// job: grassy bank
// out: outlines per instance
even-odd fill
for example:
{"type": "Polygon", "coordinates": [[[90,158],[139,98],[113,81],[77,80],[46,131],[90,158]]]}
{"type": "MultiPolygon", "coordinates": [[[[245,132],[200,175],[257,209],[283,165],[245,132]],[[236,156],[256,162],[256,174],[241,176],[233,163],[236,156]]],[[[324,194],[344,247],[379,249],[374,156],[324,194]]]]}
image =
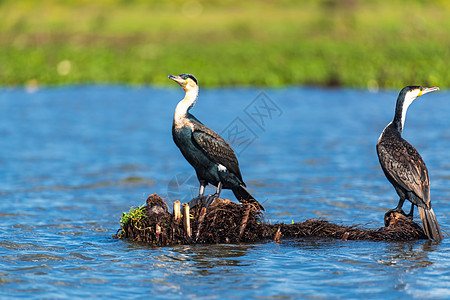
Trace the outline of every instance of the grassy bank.
{"type": "Polygon", "coordinates": [[[403,1],[359,1],[355,0],[299,1],[173,1],[163,4],[158,1],[124,1],[114,0],[84,1],[62,1],[2,0],[0,4],[0,85],[98,83],[167,84],[167,74],[189,72],[195,74],[203,86],[246,85],[278,86],[283,85],[337,85],[357,87],[388,87],[397,88],[410,84],[450,86],[449,58],[450,54],[450,17],[450,5],[443,1],[412,1],[406,7],[403,1]]]}

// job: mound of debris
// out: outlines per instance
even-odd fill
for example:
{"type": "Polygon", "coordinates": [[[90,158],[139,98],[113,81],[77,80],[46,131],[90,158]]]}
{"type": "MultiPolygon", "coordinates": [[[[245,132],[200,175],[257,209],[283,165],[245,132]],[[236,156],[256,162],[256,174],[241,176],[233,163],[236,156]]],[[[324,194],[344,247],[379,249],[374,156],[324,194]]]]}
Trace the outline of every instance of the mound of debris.
{"type": "Polygon", "coordinates": [[[269,224],[264,221],[262,213],[250,204],[239,204],[226,199],[218,199],[208,208],[197,206],[192,209],[186,204],[181,205],[179,201],[174,202],[173,212],[169,212],[169,206],[156,194],[151,194],[146,201],[146,205],[133,209],[122,215],[121,227],[115,236],[117,238],[144,242],[159,246],[167,246],[181,244],[201,244],[224,243],[257,242],[272,240],[279,242],[283,239],[293,239],[307,237],[319,237],[346,240],[395,241],[407,241],[427,238],[420,226],[400,213],[394,212],[388,212],[385,216],[385,226],[377,230],[366,229],[353,226],[346,226],[335,224],[322,220],[310,219],[303,222],[291,224],[269,224]]]}

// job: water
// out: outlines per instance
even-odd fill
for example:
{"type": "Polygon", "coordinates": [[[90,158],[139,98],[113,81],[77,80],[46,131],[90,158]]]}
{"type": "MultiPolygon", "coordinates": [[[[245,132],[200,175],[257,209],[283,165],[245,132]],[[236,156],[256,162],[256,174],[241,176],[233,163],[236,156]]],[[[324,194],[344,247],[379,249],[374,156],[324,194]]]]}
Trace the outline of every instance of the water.
{"type": "MultiPolygon", "coordinates": [[[[171,203],[176,199],[195,195],[198,187],[193,170],[183,158],[171,139],[171,119],[176,104],[183,95],[181,89],[141,88],[114,86],[79,86],[40,90],[32,94],[20,89],[0,89],[0,197],[0,296],[12,298],[144,298],[175,299],[184,298],[281,299],[308,298],[316,299],[339,298],[427,298],[442,299],[450,297],[450,262],[448,237],[440,244],[423,241],[399,243],[305,239],[261,244],[155,247],[113,239],[122,212],[143,203],[149,194],[156,192],[171,203]]],[[[381,228],[384,211],[397,205],[397,197],[378,165],[375,144],[383,128],[392,119],[397,91],[368,92],[360,90],[297,88],[259,90],[249,89],[201,90],[199,100],[193,112],[198,118],[232,142],[237,152],[244,178],[251,192],[267,209],[266,220],[272,222],[298,222],[312,217],[347,225],[361,224],[371,228],[381,228]]],[[[404,136],[419,150],[430,170],[432,200],[437,217],[445,234],[450,230],[446,216],[450,211],[450,119],[449,92],[441,91],[418,98],[409,109],[404,136]]],[[[235,199],[227,190],[223,195],[235,199]]]]}

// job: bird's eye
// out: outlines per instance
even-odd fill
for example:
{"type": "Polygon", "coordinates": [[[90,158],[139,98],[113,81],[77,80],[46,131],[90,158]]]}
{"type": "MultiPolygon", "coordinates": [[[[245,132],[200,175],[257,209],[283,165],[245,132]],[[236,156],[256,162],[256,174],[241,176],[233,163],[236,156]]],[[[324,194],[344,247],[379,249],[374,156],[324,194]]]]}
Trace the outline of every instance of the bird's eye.
{"type": "Polygon", "coordinates": [[[420,87],[420,91],[424,90],[423,89],[423,87],[420,87]]]}
{"type": "Polygon", "coordinates": [[[187,80],[188,78],[188,76],[185,76],[184,79],[187,80]]]}

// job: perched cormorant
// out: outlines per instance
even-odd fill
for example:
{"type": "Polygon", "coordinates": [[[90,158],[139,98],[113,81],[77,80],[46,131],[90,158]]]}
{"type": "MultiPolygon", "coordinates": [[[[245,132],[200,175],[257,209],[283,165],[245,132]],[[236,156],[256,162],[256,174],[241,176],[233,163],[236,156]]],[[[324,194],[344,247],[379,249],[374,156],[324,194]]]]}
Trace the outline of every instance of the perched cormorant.
{"type": "Polygon", "coordinates": [[[405,140],[401,136],[404,125],[407,110],[410,104],[418,97],[422,95],[440,89],[437,87],[428,88],[417,86],[407,86],[401,90],[398,97],[393,121],[386,126],[379,139],[376,147],[379,161],[386,177],[394,187],[400,198],[398,205],[393,211],[404,213],[402,209],[403,204],[406,198],[412,203],[410,212],[407,216],[412,218],[415,204],[418,208],[425,233],[431,239],[438,241],[443,239],[440,228],[433,210],[431,206],[429,176],[427,168],[423,160],[415,148],[405,140]]]}
{"type": "Polygon", "coordinates": [[[177,105],[175,110],[172,129],[172,133],[174,141],[187,161],[194,167],[200,184],[199,196],[195,198],[190,202],[190,206],[196,206],[201,200],[205,206],[209,206],[213,201],[219,197],[222,188],[227,189],[231,189],[236,197],[240,202],[254,204],[259,210],[264,210],[263,206],[245,189],[245,185],[240,171],[238,162],[233,150],[226,142],[226,141],[215,132],[204,125],[192,115],[188,112],[194,105],[197,99],[199,89],[197,80],[192,74],[182,74],[177,76],[169,75],[168,78],[173,80],[179,84],[185,91],[185,96],[177,105]],[[205,187],[209,183],[217,187],[216,194],[204,197],[205,187]]]}

